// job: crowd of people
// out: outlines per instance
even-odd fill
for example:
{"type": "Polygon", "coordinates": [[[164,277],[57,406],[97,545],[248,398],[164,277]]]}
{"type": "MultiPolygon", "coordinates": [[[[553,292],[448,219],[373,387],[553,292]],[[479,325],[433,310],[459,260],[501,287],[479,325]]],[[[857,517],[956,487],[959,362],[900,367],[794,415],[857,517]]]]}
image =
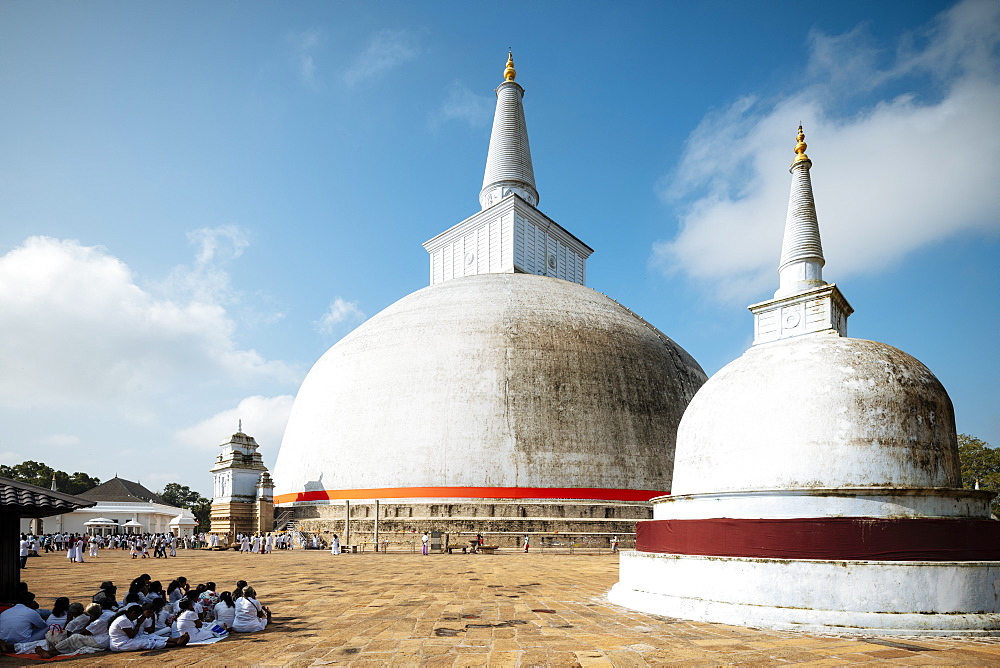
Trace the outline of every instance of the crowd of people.
{"type": "Polygon", "coordinates": [[[88,604],[72,602],[66,597],[57,598],[50,609],[43,609],[23,581],[18,592],[16,605],[0,613],[0,653],[35,654],[45,659],[66,655],[104,651],[126,651],[159,649],[215,639],[233,632],[247,633],[265,630],[272,612],[258,601],[255,589],[243,580],[238,581],[232,591],[219,591],[214,582],[191,585],[183,576],[172,581],[165,587],[146,573],[133,580],[124,596],[119,599],[118,589],[111,580],[103,582],[88,604]]]}

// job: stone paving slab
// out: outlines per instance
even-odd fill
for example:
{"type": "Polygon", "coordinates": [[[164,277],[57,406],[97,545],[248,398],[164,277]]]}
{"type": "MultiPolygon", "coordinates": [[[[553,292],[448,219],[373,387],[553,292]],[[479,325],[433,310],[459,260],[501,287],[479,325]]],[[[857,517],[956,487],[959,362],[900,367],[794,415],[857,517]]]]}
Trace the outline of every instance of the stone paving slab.
{"type": "MultiPolygon", "coordinates": [[[[350,554],[335,557],[325,552],[296,550],[265,555],[243,555],[233,552],[181,551],[176,559],[131,559],[125,551],[106,551],[82,564],[71,564],[59,553],[30,559],[22,577],[44,606],[60,595],[86,602],[103,580],[111,579],[124,591],[133,578],[144,572],[165,584],[183,574],[193,583],[215,581],[221,589],[231,589],[239,578],[250,582],[275,615],[272,624],[261,634],[236,635],[214,645],[149,652],[87,654],[58,662],[68,666],[416,666],[648,666],[903,665],[1000,666],[1000,639],[919,637],[859,639],[751,629],[652,616],[611,605],[605,594],[617,580],[618,560],[614,555],[570,555],[506,553],[491,555],[350,554]]],[[[41,663],[0,656],[0,667],[41,663]]]]}

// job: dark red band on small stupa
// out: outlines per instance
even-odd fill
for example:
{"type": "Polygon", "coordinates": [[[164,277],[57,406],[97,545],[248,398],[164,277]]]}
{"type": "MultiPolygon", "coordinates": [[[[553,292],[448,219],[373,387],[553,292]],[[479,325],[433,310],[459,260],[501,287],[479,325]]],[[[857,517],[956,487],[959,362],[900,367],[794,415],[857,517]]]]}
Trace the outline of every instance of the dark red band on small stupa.
{"type": "Polygon", "coordinates": [[[637,522],[636,550],[644,552],[713,556],[782,559],[827,560],[944,561],[1000,561],[1000,521],[963,519],[802,518],[786,519],[747,519],[713,518],[696,520],[651,520],[637,522]]]}

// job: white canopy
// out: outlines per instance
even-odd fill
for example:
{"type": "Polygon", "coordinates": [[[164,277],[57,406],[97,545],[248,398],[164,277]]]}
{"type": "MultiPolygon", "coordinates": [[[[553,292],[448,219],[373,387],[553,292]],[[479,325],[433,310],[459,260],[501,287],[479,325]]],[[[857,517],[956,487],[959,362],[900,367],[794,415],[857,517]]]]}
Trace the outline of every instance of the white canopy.
{"type": "Polygon", "coordinates": [[[129,521],[122,524],[122,526],[131,527],[143,527],[140,523],[135,520],[129,520],[129,521]]]}
{"type": "Polygon", "coordinates": [[[117,525],[117,522],[107,518],[102,517],[98,517],[83,523],[87,526],[98,526],[117,525]]]}

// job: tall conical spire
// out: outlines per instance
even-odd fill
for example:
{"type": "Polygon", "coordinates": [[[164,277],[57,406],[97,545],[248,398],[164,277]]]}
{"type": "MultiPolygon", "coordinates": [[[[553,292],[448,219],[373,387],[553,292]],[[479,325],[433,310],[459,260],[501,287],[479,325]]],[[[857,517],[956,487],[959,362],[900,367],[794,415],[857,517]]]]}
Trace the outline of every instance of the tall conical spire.
{"type": "Polygon", "coordinates": [[[789,170],[793,176],[784,233],[779,270],[779,287],[774,297],[787,296],[827,284],[822,277],[822,269],[825,263],[809,173],[812,164],[805,152],[807,146],[804,140],[805,136],[801,125],[799,124],[794,151],[797,155],[789,170]]]}
{"type": "Polygon", "coordinates": [[[537,206],[539,198],[535,183],[522,102],[524,90],[515,80],[516,73],[511,52],[509,53],[504,75],[505,80],[496,88],[497,102],[482,189],[479,198],[482,209],[488,208],[510,194],[517,194],[532,205],[537,206]]]}
{"type": "Polygon", "coordinates": [[[772,299],[749,307],[755,318],[754,345],[821,332],[833,333],[842,336],[847,336],[846,319],[854,311],[835,284],[829,284],[822,279],[822,270],[825,264],[809,173],[812,164],[805,152],[807,147],[803,130],[799,124],[794,151],[796,156],[790,167],[792,182],[779,267],[779,287],[772,299]]]}

